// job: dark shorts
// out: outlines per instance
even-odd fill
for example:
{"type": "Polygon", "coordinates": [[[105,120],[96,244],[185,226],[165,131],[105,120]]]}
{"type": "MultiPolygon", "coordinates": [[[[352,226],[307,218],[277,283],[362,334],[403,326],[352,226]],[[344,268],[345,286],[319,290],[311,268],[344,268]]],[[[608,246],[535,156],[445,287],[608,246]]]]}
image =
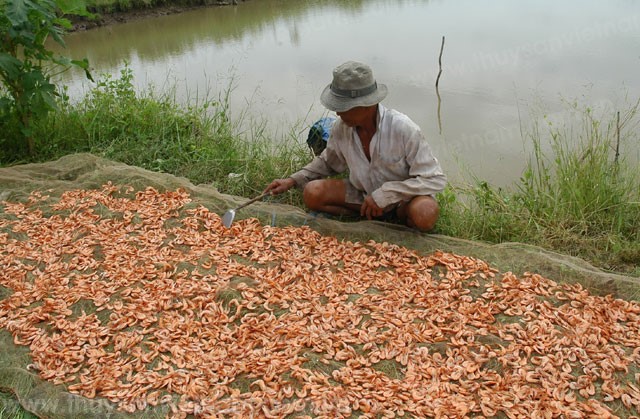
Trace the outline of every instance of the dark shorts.
{"type": "MultiPolygon", "coordinates": [[[[366,193],[358,189],[350,183],[346,177],[343,181],[345,185],[345,202],[351,204],[362,204],[366,196],[366,193]]],[[[375,218],[377,220],[387,222],[403,224],[403,222],[398,215],[397,212],[398,208],[406,202],[399,202],[386,207],[383,215],[375,218]]]]}

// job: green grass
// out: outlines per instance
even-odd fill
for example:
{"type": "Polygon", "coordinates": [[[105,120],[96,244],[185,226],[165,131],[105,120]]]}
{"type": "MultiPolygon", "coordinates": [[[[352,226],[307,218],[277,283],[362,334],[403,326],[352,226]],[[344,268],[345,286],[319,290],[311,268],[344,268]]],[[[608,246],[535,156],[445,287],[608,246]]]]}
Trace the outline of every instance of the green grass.
{"type": "MultiPolygon", "coordinates": [[[[622,112],[619,122],[614,114],[595,115],[592,109],[581,109],[575,104],[570,105],[572,112],[583,116],[576,127],[556,126],[550,123],[545,127],[534,126],[525,141],[532,149],[529,163],[521,178],[509,189],[498,188],[472,176],[467,185],[451,185],[438,197],[443,209],[437,227],[437,233],[491,243],[522,242],[582,258],[601,268],[640,276],[640,204],[638,172],[623,154],[616,156],[617,145],[638,144],[638,103],[622,112]]],[[[256,196],[272,179],[288,176],[312,159],[311,151],[297,139],[306,129],[301,122],[283,132],[280,138],[269,138],[264,121],[245,121],[246,112],[236,116],[229,112],[230,87],[215,99],[206,99],[185,108],[177,103],[171,93],[160,95],[134,91],[131,71],[126,67],[118,78],[104,76],[82,101],[72,103],[63,97],[58,111],[36,125],[37,155],[28,156],[24,145],[15,142],[14,125],[8,120],[0,120],[0,165],[53,160],[70,153],[88,152],[131,165],[188,178],[194,183],[212,185],[224,193],[247,197],[256,196]]],[[[282,202],[302,206],[301,193],[295,191],[278,197],[282,202]]]]}
{"type": "MultiPolygon", "coordinates": [[[[288,175],[311,159],[312,155],[308,147],[297,142],[296,125],[276,139],[267,137],[264,122],[253,122],[248,130],[241,127],[246,124],[242,115],[235,120],[230,117],[228,100],[231,89],[221,93],[217,99],[204,99],[199,103],[185,108],[179,107],[171,93],[159,95],[149,92],[134,92],[131,69],[124,68],[119,78],[104,76],[82,101],[73,104],[64,98],[60,101],[59,110],[44,121],[38,121],[35,131],[37,154],[27,157],[25,145],[17,142],[11,121],[0,121],[0,148],[0,165],[46,161],[71,153],[88,152],[131,165],[188,178],[195,184],[206,184],[214,186],[224,193],[242,196],[253,196],[261,192],[271,180],[288,175]]],[[[282,196],[288,204],[301,203],[301,195],[294,193],[282,196]]]]}
{"type": "Polygon", "coordinates": [[[438,230],[449,235],[494,243],[519,242],[536,245],[565,254],[583,258],[601,268],[640,276],[640,177],[635,164],[616,151],[621,143],[638,144],[638,102],[617,118],[617,114],[596,117],[591,109],[582,109],[576,104],[569,105],[583,117],[577,127],[565,126],[556,127],[549,121],[545,131],[536,126],[527,137],[533,148],[532,156],[522,176],[510,190],[496,188],[479,179],[474,179],[468,186],[448,188],[441,196],[443,216],[438,230]],[[544,152],[545,145],[549,150],[544,152]]]}
{"type": "Polygon", "coordinates": [[[224,4],[227,2],[220,0],[175,0],[171,1],[163,0],[87,0],[86,3],[87,10],[94,13],[103,13],[124,12],[133,10],[155,8],[166,6],[173,6],[177,7],[190,6],[203,6],[217,4],[224,4]]]}
{"type": "Polygon", "coordinates": [[[0,419],[31,419],[36,417],[23,409],[19,404],[13,395],[6,393],[0,391],[0,419]]]}

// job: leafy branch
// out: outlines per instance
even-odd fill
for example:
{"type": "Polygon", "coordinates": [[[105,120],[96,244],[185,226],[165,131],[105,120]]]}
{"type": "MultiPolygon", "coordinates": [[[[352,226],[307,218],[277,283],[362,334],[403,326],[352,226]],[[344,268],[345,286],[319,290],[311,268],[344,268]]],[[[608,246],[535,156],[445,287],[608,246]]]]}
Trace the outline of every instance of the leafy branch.
{"type": "Polygon", "coordinates": [[[35,144],[30,123],[35,119],[43,118],[49,112],[57,109],[56,96],[60,96],[51,80],[50,68],[58,66],[69,68],[73,66],[83,69],[87,77],[92,80],[87,59],[75,60],[56,54],[46,48],[45,43],[50,38],[60,45],[65,46],[63,38],[65,31],[71,28],[71,22],[62,16],[71,14],[86,16],[90,16],[82,0],[0,0],[0,75],[0,79],[5,91],[0,92],[0,123],[15,118],[31,155],[35,154],[35,144]]]}

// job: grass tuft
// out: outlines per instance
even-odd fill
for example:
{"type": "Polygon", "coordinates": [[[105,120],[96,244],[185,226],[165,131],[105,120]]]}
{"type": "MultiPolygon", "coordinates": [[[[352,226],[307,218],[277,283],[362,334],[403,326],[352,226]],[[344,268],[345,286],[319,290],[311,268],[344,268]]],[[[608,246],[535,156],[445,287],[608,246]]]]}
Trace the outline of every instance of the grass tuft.
{"type": "Polygon", "coordinates": [[[571,104],[572,110],[583,116],[577,128],[572,126],[556,126],[548,120],[545,132],[535,125],[528,137],[533,147],[532,155],[523,174],[511,190],[496,188],[479,179],[473,179],[469,186],[449,187],[440,197],[443,214],[438,228],[443,234],[494,243],[519,242],[536,245],[562,253],[583,258],[602,268],[638,276],[640,263],[640,175],[634,162],[616,151],[620,145],[638,143],[638,101],[618,118],[615,112],[613,119],[595,115],[591,108],[582,109],[576,104],[571,104]]]}
{"type": "MultiPolygon", "coordinates": [[[[4,165],[52,160],[71,153],[88,152],[110,159],[154,171],[167,173],[188,178],[195,184],[206,184],[214,186],[223,193],[241,196],[253,196],[262,191],[271,180],[288,175],[311,160],[311,154],[307,146],[298,142],[295,127],[278,139],[270,138],[264,126],[258,122],[249,130],[241,131],[242,117],[234,121],[229,112],[229,90],[221,94],[217,100],[205,99],[194,105],[182,108],[170,94],[159,95],[151,91],[138,93],[134,90],[132,70],[125,66],[118,79],[105,74],[80,102],[72,103],[63,95],[58,111],[35,127],[37,155],[28,158],[18,144],[12,144],[12,137],[0,138],[0,164],[4,165]]],[[[301,196],[298,192],[282,196],[290,204],[301,204],[301,196]]],[[[10,133],[10,121],[0,121],[0,126],[10,133]]]]}

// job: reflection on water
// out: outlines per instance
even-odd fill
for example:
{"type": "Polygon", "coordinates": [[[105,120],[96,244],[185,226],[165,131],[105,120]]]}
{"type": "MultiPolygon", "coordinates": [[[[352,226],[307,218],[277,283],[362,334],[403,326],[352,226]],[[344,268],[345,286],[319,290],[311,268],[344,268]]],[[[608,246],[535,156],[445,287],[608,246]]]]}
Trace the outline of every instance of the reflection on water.
{"type": "MultiPolygon", "coordinates": [[[[524,164],[522,130],[530,126],[529,109],[541,109],[559,124],[571,117],[561,99],[578,99],[590,107],[621,109],[625,98],[640,98],[640,3],[627,0],[550,1],[468,0],[457,1],[397,0],[251,0],[234,7],[213,7],[162,17],[136,21],[67,35],[67,55],[77,58],[87,57],[97,73],[117,74],[127,61],[139,86],[174,86],[179,100],[188,101],[208,95],[210,99],[233,83],[232,108],[238,112],[251,103],[250,114],[267,118],[274,132],[303,119],[309,124],[325,112],[317,98],[331,77],[332,68],[351,58],[369,63],[379,81],[388,85],[390,93],[384,103],[407,114],[421,126],[451,178],[456,179],[465,168],[496,184],[506,185],[519,176],[524,164]],[[439,92],[441,97],[440,122],[435,87],[442,36],[446,36],[439,92]]],[[[80,73],[64,74],[72,96],[81,94],[84,82],[80,73]]],[[[637,156],[638,146],[630,152],[637,156]]]]}

